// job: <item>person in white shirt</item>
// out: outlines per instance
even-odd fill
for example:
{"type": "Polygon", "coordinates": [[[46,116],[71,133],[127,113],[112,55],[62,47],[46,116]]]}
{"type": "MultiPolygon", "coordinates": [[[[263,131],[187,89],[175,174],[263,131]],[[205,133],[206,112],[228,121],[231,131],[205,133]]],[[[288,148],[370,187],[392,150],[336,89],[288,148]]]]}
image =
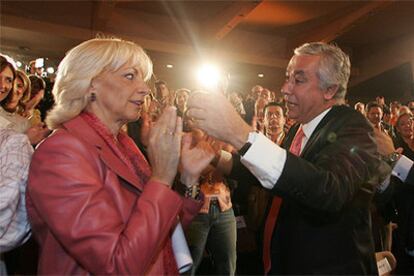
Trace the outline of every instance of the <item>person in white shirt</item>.
{"type": "MultiPolygon", "coordinates": [[[[0,275],[8,275],[3,261],[2,254],[24,243],[30,236],[30,225],[28,221],[25,204],[25,194],[29,165],[33,151],[28,138],[25,134],[18,133],[11,129],[0,129],[0,275]]],[[[4,57],[0,55],[0,103],[5,99],[12,89],[16,74],[15,69],[12,63],[4,57]]]]}

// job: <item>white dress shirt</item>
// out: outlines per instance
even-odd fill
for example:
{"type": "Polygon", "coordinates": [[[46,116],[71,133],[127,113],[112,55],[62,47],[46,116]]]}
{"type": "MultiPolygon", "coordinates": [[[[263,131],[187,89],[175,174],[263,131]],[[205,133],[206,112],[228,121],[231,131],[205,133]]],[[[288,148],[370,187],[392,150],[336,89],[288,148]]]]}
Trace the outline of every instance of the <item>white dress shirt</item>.
{"type": "MultiPolygon", "coordinates": [[[[287,156],[287,151],[274,143],[263,134],[255,132],[250,132],[248,140],[252,145],[241,159],[241,163],[259,180],[262,186],[268,189],[272,189],[278,180],[283,170],[287,156]]],[[[308,123],[302,125],[304,136],[302,142],[301,151],[304,148],[309,138],[321,121],[331,109],[331,107],[318,115],[308,123]]]]}

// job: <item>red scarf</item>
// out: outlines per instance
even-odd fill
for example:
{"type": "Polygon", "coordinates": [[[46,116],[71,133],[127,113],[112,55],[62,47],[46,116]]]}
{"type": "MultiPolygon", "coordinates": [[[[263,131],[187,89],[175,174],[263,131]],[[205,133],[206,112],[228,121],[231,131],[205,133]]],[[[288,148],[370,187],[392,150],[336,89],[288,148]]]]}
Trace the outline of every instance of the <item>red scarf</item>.
{"type": "MultiPolygon", "coordinates": [[[[142,181],[144,187],[151,175],[151,169],[149,164],[141,152],[130,137],[124,132],[120,131],[116,138],[114,136],[109,130],[94,114],[87,112],[83,112],[80,116],[89,124],[106,143],[119,159],[121,159],[131,172],[137,175],[138,179],[142,181]]],[[[163,261],[164,263],[165,275],[179,275],[177,265],[173,254],[171,240],[171,236],[168,236],[167,243],[163,251],[163,261]]]]}

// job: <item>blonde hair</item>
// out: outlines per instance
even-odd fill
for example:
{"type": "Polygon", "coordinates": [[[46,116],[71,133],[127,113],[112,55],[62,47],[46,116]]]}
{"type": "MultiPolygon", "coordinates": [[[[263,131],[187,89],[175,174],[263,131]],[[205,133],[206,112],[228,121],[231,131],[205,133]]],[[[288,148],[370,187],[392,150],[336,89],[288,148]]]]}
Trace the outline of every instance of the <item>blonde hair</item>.
{"type": "Polygon", "coordinates": [[[52,93],[55,100],[55,104],[52,110],[48,114],[46,121],[49,128],[54,129],[58,127],[63,123],[79,115],[86,107],[88,103],[88,90],[93,79],[94,78],[104,72],[113,71],[117,70],[126,64],[129,64],[137,69],[141,73],[144,80],[147,81],[151,78],[153,65],[150,59],[143,49],[133,42],[114,38],[96,38],[84,42],[75,47],[68,52],[58,67],[56,79],[52,93]]]}
{"type": "MultiPolygon", "coordinates": [[[[20,98],[20,103],[24,104],[25,103],[30,100],[31,90],[31,83],[29,78],[23,70],[17,69],[16,72],[16,79],[21,79],[23,83],[23,90],[24,92],[21,99],[20,98]]],[[[16,80],[15,83],[14,89],[16,89],[16,80]]]]}

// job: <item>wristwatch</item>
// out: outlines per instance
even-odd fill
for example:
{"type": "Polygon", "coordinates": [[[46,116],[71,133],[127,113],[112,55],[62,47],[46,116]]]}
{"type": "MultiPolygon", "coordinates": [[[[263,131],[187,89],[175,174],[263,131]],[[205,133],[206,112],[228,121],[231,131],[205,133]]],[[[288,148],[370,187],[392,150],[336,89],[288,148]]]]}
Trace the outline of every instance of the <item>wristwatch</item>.
{"type": "Polygon", "coordinates": [[[385,157],[384,160],[386,162],[393,168],[394,166],[400,158],[401,156],[401,154],[397,152],[392,152],[392,153],[385,157]]]}

